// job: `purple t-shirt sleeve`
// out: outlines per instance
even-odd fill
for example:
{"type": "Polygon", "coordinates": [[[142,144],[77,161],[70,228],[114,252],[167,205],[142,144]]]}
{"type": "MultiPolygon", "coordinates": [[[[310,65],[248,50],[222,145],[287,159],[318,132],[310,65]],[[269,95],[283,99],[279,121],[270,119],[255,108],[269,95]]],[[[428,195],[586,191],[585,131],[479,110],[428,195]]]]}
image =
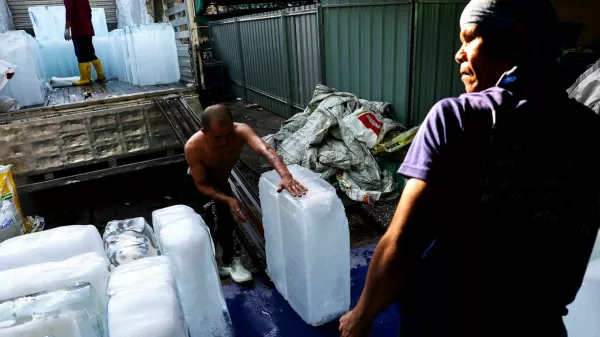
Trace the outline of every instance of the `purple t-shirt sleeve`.
{"type": "Polygon", "coordinates": [[[460,113],[460,101],[457,99],[446,99],[436,104],[429,113],[422,124],[410,148],[404,161],[398,172],[408,178],[414,178],[422,180],[430,180],[436,175],[439,170],[443,170],[444,162],[443,154],[451,138],[462,128],[462,124],[459,119],[460,113]]]}

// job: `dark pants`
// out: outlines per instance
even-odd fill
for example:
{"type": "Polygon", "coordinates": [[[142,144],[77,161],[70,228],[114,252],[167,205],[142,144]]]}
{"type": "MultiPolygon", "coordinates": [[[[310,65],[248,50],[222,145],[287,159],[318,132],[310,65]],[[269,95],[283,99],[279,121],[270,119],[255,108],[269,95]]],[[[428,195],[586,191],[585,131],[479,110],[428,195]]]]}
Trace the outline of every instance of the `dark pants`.
{"type": "MultiPolygon", "coordinates": [[[[186,179],[186,192],[192,201],[192,206],[197,213],[201,214],[208,227],[209,227],[213,236],[220,245],[222,249],[222,262],[226,265],[230,264],[234,258],[238,256],[239,248],[239,244],[234,238],[234,229],[237,224],[232,215],[228,206],[219,202],[215,202],[213,207],[204,208],[205,205],[211,201],[210,199],[200,193],[196,188],[192,178],[188,175],[186,179]],[[215,212],[216,214],[216,222],[215,219],[215,212]]],[[[232,196],[233,194],[229,185],[216,188],[227,196],[232,196]]]]}
{"type": "Polygon", "coordinates": [[[79,63],[84,63],[91,62],[97,59],[92,41],[93,36],[77,36],[72,38],[74,46],[75,52],[77,58],[79,63]]]}

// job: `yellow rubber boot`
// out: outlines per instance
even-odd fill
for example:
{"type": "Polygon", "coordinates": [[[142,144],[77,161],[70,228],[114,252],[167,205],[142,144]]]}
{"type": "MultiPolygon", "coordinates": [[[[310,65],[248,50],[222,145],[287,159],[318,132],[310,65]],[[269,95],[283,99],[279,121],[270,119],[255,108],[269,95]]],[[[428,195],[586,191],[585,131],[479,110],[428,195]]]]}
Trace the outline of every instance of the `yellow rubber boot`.
{"type": "Polygon", "coordinates": [[[95,71],[96,69],[97,77],[94,81],[97,82],[104,82],[105,78],[103,70],[102,65],[99,59],[95,59],[97,60],[92,61],[92,66],[93,64],[95,71]]]}
{"type": "Polygon", "coordinates": [[[80,63],[78,64],[80,75],[80,80],[73,83],[73,85],[77,86],[90,84],[91,82],[91,67],[89,63],[90,62],[86,63],[80,63]]]}

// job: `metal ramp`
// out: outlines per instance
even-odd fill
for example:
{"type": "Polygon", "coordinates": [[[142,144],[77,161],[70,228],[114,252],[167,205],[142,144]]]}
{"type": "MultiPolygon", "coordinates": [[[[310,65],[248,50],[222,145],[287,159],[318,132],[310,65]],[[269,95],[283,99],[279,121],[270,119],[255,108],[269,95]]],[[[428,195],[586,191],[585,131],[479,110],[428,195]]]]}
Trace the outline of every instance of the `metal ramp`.
{"type": "MultiPolygon", "coordinates": [[[[236,227],[236,232],[240,241],[260,271],[268,278],[266,271],[266,259],[264,235],[264,231],[262,223],[262,212],[260,207],[259,198],[254,191],[248,184],[235,166],[231,173],[229,181],[235,197],[245,205],[246,210],[245,214],[248,221],[236,227]]],[[[182,146],[184,146],[190,138],[202,128],[202,124],[198,115],[180,95],[171,95],[161,98],[157,98],[154,100],[161,110],[175,132],[182,146]]]]}

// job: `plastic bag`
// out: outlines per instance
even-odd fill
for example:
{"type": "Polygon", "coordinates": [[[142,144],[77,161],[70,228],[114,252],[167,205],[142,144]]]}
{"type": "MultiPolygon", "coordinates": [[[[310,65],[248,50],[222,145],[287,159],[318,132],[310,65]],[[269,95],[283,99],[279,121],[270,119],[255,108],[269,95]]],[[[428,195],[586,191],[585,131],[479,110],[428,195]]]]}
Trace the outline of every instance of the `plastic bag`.
{"type": "Polygon", "coordinates": [[[16,71],[17,67],[17,66],[4,60],[0,60],[0,91],[13,76],[16,71]]]}
{"type": "Polygon", "coordinates": [[[24,217],[23,217],[19,201],[15,184],[12,176],[11,165],[6,166],[0,165],[0,200],[7,200],[11,202],[16,208],[18,212],[19,216],[20,223],[23,224],[24,222],[24,217]]]}
{"type": "Polygon", "coordinates": [[[153,230],[147,223],[143,217],[138,218],[112,221],[107,224],[103,237],[105,251],[110,263],[111,270],[118,266],[141,258],[159,255],[158,250],[153,230]]]}
{"type": "Polygon", "coordinates": [[[7,200],[0,200],[0,243],[4,241],[23,234],[23,223],[21,222],[21,218],[18,211],[15,206],[11,201],[7,200]]]}
{"type": "Polygon", "coordinates": [[[386,134],[391,130],[401,128],[401,124],[387,118],[384,118],[381,114],[361,108],[357,110],[343,119],[343,123],[345,124],[356,139],[365,143],[366,143],[368,148],[372,148],[381,141],[386,134]]]}
{"type": "Polygon", "coordinates": [[[409,130],[396,135],[389,140],[387,136],[382,143],[376,145],[373,149],[373,153],[377,154],[386,153],[384,152],[390,153],[398,151],[406,147],[411,144],[418,131],[420,126],[417,126],[409,130]]]}
{"type": "Polygon", "coordinates": [[[20,108],[20,104],[13,98],[5,96],[0,95],[0,113],[4,113],[19,110],[20,108]]]}
{"type": "Polygon", "coordinates": [[[73,83],[79,81],[80,77],[78,76],[74,76],[76,77],[68,77],[64,78],[56,77],[51,77],[49,81],[49,83],[53,88],[66,87],[73,86],[73,83]]]}

